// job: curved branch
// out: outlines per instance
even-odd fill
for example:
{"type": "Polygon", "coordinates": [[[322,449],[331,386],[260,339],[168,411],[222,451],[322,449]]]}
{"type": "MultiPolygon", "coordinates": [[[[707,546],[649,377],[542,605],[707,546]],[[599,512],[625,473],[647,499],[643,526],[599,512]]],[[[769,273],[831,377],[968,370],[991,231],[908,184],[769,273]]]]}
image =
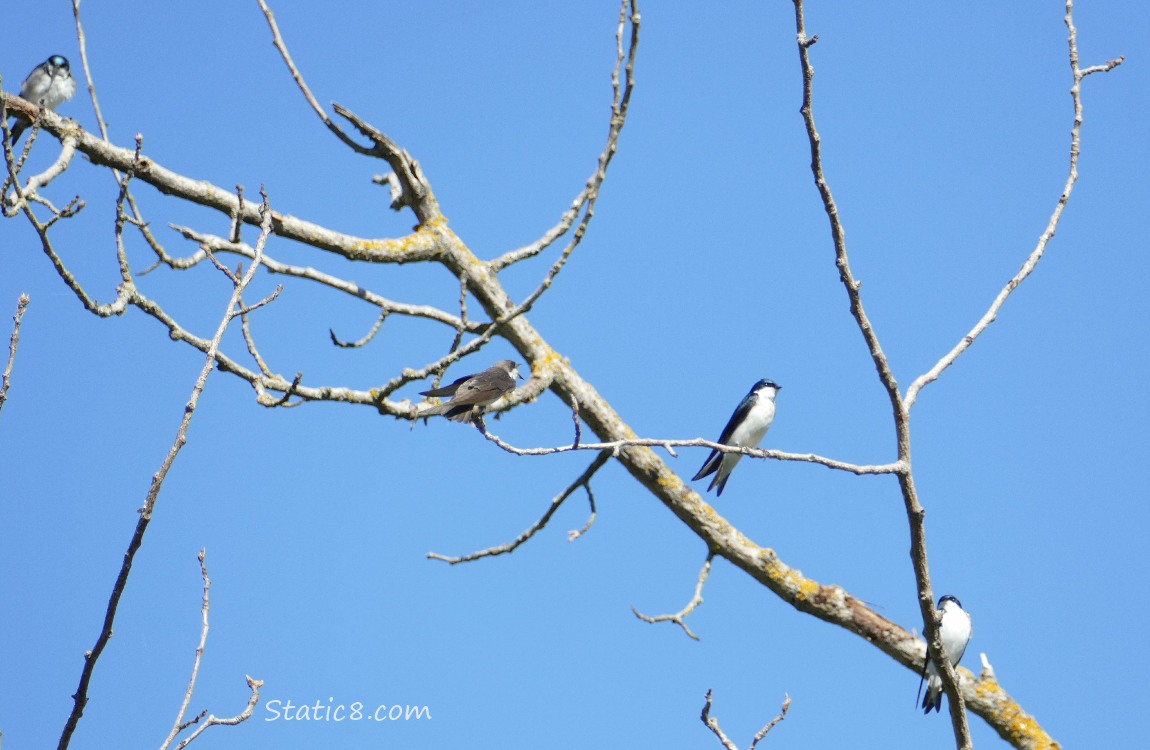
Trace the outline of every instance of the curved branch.
{"type": "MultiPolygon", "coordinates": [[[[447,556],[433,552],[427,554],[427,558],[444,561],[452,565],[469,562],[486,557],[490,557],[511,553],[545,527],[555,513],[577,488],[582,486],[591,494],[590,481],[596,472],[605,465],[610,457],[610,452],[603,452],[593,460],[580,476],[559,494],[553,498],[548,509],[543,516],[511,542],[457,557],[447,556]]],[[[589,523],[574,536],[569,536],[569,542],[581,534],[591,525],[589,523]]]]}
{"type": "Polygon", "coordinates": [[[689,615],[703,602],[702,591],[710,572],[715,552],[709,551],[704,564],[698,576],[693,596],[686,606],[676,613],[653,616],[648,616],[641,613],[632,605],[631,610],[639,619],[652,624],[660,622],[673,622],[681,627],[685,634],[697,642],[701,639],[685,624],[685,618],[689,615]]]}
{"type": "Polygon", "coordinates": [[[497,272],[520,261],[539,254],[567,232],[585,206],[586,212],[572,240],[545,278],[534,298],[547,288],[581,240],[594,213],[594,207],[609,164],[617,149],[618,140],[626,120],[634,84],[634,66],[639,38],[640,18],[634,3],[629,0],[623,0],[616,33],[616,64],[612,74],[613,96],[608,138],[604,148],[598,158],[597,168],[558,223],[532,244],[519,248],[491,261],[491,268],[497,272]],[[625,52],[622,40],[627,20],[632,24],[629,42],[625,52]],[[621,86],[619,73],[621,68],[626,72],[621,86]],[[631,8],[629,19],[627,12],[628,4],[631,8]]]}
{"type": "Polygon", "coordinates": [[[1067,0],[1065,22],[1068,29],[1069,51],[1073,82],[1070,92],[1073,100],[1074,116],[1069,154],[1069,165],[1067,178],[1047,224],[1036,245],[1019,270],[1007,283],[992,302],[988,310],[965,336],[927,372],[915,379],[908,389],[906,397],[906,408],[910,410],[922,388],[938,379],[942,372],[954,363],[996,319],[1000,310],[1014,290],[1031,275],[1044,255],[1050,241],[1054,236],[1063,213],[1078,179],[1077,165],[1079,160],[1083,111],[1081,96],[1081,82],[1089,74],[1111,71],[1125,60],[1122,56],[1103,64],[1080,70],[1078,65],[1077,30],[1073,23],[1073,0],[1067,0]]]}

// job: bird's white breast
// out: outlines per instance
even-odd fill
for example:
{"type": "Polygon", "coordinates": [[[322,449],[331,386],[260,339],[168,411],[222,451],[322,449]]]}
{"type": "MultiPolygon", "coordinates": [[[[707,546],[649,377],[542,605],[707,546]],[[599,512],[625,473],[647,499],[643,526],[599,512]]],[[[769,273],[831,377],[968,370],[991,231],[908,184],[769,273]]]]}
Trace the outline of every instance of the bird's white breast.
{"type": "Polygon", "coordinates": [[[773,421],[775,414],[775,404],[773,399],[760,394],[748,414],[741,424],[737,426],[731,437],[731,443],[744,447],[757,447],[762,440],[773,421]]]}

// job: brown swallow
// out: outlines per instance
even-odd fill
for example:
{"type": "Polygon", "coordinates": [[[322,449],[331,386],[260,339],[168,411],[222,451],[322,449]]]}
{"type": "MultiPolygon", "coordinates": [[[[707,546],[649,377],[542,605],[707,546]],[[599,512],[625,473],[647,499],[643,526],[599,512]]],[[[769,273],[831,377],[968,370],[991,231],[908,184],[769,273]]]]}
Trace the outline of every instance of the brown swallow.
{"type": "Polygon", "coordinates": [[[510,360],[501,360],[488,369],[478,373],[462,377],[447,385],[420,393],[425,396],[451,396],[450,400],[437,405],[430,406],[419,413],[419,417],[442,415],[451,420],[461,422],[469,422],[481,413],[484,406],[492,403],[515,388],[517,378],[523,377],[519,374],[517,362],[510,360]]]}

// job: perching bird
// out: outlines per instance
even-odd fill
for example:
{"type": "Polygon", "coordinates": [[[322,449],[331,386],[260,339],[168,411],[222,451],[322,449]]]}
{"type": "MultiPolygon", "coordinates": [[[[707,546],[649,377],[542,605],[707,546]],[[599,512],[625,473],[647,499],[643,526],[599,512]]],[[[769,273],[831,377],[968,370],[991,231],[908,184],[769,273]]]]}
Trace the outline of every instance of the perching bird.
{"type": "MultiPolygon", "coordinates": [[[[767,378],[757,382],[739,404],[716,442],[729,446],[755,448],[759,445],[773,421],[775,414],[775,398],[781,387],[767,378]]],[[[741,458],[743,454],[727,453],[714,449],[692,481],[696,481],[713,473],[715,476],[708,487],[708,491],[717,487],[717,496],[721,495],[730,474],[741,458]]]]}
{"type": "Polygon", "coordinates": [[[425,396],[452,396],[450,400],[423,410],[417,415],[420,417],[442,415],[457,422],[468,422],[480,414],[483,407],[493,402],[515,388],[517,378],[521,377],[518,370],[518,363],[511,360],[501,360],[488,369],[478,373],[462,377],[448,385],[420,393],[425,396]]]}
{"type": "MultiPolygon", "coordinates": [[[[937,607],[941,617],[940,636],[945,654],[952,666],[957,666],[961,659],[972,635],[971,616],[963,610],[960,602],[955,596],[945,595],[940,598],[937,607]]],[[[928,644],[928,653],[918,688],[921,695],[923,680],[927,681],[927,691],[922,703],[924,714],[929,714],[931,710],[940,711],[943,692],[942,681],[930,656],[928,644]]]]}
{"type": "MultiPolygon", "coordinates": [[[[76,83],[71,73],[68,60],[60,55],[53,55],[33,70],[23,82],[20,92],[20,97],[50,110],[55,110],[58,105],[72,97],[76,90],[76,83]]],[[[13,146],[29,126],[29,122],[17,121],[11,130],[11,141],[13,146]]]]}

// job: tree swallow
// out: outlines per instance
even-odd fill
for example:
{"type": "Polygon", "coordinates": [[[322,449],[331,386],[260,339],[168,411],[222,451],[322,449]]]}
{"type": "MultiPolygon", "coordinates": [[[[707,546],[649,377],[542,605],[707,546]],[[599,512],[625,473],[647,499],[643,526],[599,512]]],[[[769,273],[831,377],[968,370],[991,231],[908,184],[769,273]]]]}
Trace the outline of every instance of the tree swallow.
{"type": "MultiPolygon", "coordinates": [[[[758,381],[741,401],[722,432],[718,443],[736,447],[757,448],[772,423],[775,415],[775,398],[781,387],[767,378],[758,381]]],[[[717,497],[721,495],[730,474],[741,458],[741,454],[724,452],[713,449],[707,460],[691,481],[696,481],[715,472],[715,476],[708,487],[708,491],[717,487],[717,497]]]]}
{"type": "MultiPolygon", "coordinates": [[[[53,55],[33,70],[24,81],[19,94],[21,98],[55,111],[58,105],[72,97],[76,90],[76,83],[71,73],[68,60],[60,55],[53,55]]],[[[11,130],[11,141],[14,145],[26,129],[31,125],[27,122],[17,121],[11,130]]]]}
{"type": "MultiPolygon", "coordinates": [[[[961,659],[972,635],[971,615],[964,611],[958,599],[954,596],[946,595],[940,598],[937,607],[941,619],[940,636],[945,654],[952,666],[957,666],[961,659]]],[[[927,691],[922,703],[925,714],[929,714],[931,710],[940,711],[943,692],[942,681],[930,656],[928,642],[928,651],[919,686],[919,693],[921,695],[923,680],[927,681],[927,691]]]]}
{"type": "Polygon", "coordinates": [[[419,417],[442,415],[454,421],[467,422],[480,414],[483,407],[493,402],[515,388],[517,378],[521,378],[518,369],[518,363],[511,360],[501,360],[488,369],[478,373],[462,377],[448,385],[420,393],[425,396],[452,396],[450,400],[440,404],[431,406],[421,411],[419,417]]]}

